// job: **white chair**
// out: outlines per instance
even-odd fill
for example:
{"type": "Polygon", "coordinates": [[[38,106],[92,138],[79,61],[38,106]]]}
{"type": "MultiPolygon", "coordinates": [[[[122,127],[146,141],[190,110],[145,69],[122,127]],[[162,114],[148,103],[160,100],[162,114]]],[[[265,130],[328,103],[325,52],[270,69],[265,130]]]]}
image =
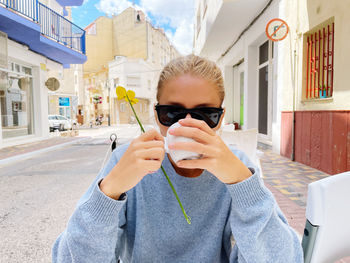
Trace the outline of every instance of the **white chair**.
{"type": "Polygon", "coordinates": [[[223,130],[221,131],[234,131],[235,129],[235,128],[234,124],[224,124],[226,125],[222,125],[221,129],[223,130]]]}
{"type": "Polygon", "coordinates": [[[261,167],[260,160],[257,155],[257,137],[258,131],[257,129],[239,130],[234,130],[222,129],[219,133],[219,134],[223,140],[227,145],[230,145],[244,152],[253,163],[259,168],[261,176],[262,176],[262,171],[261,167]]]}
{"type": "Polygon", "coordinates": [[[350,171],[345,173],[334,175],[309,184],[308,189],[308,197],[306,211],[306,224],[302,244],[304,252],[304,262],[311,263],[330,263],[348,256],[350,256],[350,171]]]}

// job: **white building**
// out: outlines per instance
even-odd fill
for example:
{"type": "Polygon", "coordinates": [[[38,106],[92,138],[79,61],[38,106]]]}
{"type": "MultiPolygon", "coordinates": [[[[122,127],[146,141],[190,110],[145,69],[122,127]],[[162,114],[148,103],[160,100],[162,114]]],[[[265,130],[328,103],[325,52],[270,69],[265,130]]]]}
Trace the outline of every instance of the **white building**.
{"type": "MultiPolygon", "coordinates": [[[[41,2],[32,0],[4,1],[0,0],[0,109],[1,113],[0,130],[0,148],[12,145],[48,138],[49,134],[48,115],[48,78],[60,79],[64,65],[84,63],[86,59],[85,52],[85,31],[63,18],[67,13],[64,0],[50,1],[48,6],[41,2]]],[[[82,4],[81,0],[70,1],[69,5],[82,4]]]]}
{"type": "MultiPolygon", "coordinates": [[[[274,152],[331,174],[350,170],[350,148],[348,143],[350,107],[349,99],[350,91],[348,87],[349,79],[348,71],[350,55],[349,47],[350,35],[350,7],[347,1],[310,0],[209,0],[205,1],[197,1],[196,22],[194,44],[195,53],[211,58],[220,66],[223,72],[227,96],[224,103],[227,110],[226,122],[241,122],[243,129],[258,128],[260,141],[272,145],[274,152]],[[285,38],[275,42],[269,40],[265,30],[271,20],[276,18],[284,20],[286,24],[279,23],[271,32],[282,26],[280,32],[285,32],[285,38]]],[[[269,33],[270,38],[275,38],[274,34],[269,33]]]]}
{"type": "Polygon", "coordinates": [[[143,123],[153,123],[153,106],[156,100],[155,96],[156,92],[155,88],[157,84],[159,73],[159,69],[154,68],[150,63],[146,62],[142,59],[133,58],[129,58],[122,56],[116,56],[114,61],[109,63],[109,81],[111,88],[111,96],[112,100],[111,111],[112,123],[127,123],[134,122],[133,114],[129,109],[129,105],[124,101],[118,101],[115,90],[118,85],[123,86],[126,90],[130,90],[134,91],[139,101],[135,106],[136,111],[143,123]]]}
{"type": "Polygon", "coordinates": [[[271,18],[278,17],[279,11],[279,1],[259,0],[252,0],[224,1],[210,0],[206,1],[197,1],[195,40],[194,47],[195,53],[209,58],[217,63],[223,71],[226,94],[224,104],[226,111],[225,121],[231,123],[235,121],[241,124],[242,129],[259,128],[259,140],[274,146],[275,150],[279,152],[280,130],[280,118],[277,114],[282,102],[277,100],[278,94],[276,82],[276,76],[279,71],[276,67],[277,47],[268,38],[265,33],[265,26],[271,18]]]}

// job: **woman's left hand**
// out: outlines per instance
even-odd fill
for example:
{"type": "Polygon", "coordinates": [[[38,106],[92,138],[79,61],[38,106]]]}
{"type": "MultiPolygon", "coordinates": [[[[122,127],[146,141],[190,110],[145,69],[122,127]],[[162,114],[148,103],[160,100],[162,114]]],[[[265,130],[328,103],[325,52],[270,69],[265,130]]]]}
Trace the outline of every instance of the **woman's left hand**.
{"type": "Polygon", "coordinates": [[[203,121],[191,118],[186,118],[179,121],[182,127],[171,129],[169,133],[175,136],[181,136],[191,138],[195,140],[195,142],[177,142],[169,145],[168,148],[176,150],[183,150],[195,152],[202,155],[203,158],[191,160],[181,160],[176,163],[177,167],[192,169],[205,169],[216,176],[221,182],[228,184],[232,184],[240,182],[246,179],[252,175],[250,171],[231,151],[216,132],[213,130],[203,121]]]}

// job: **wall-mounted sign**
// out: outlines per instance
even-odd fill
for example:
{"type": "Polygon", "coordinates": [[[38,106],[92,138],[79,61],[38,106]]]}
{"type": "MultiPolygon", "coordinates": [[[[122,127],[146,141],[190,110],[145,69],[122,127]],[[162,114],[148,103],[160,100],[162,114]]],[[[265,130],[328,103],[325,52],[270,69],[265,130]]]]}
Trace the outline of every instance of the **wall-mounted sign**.
{"type": "Polygon", "coordinates": [[[70,102],[69,97],[59,97],[59,106],[70,106],[70,102]]]}
{"type": "Polygon", "coordinates": [[[60,86],[60,83],[56,78],[52,77],[48,79],[45,83],[45,84],[49,90],[54,91],[58,90],[60,86]]]}
{"type": "Polygon", "coordinates": [[[47,71],[46,64],[42,63],[40,63],[40,69],[44,71],[47,71]]]}
{"type": "Polygon", "coordinates": [[[269,21],[266,27],[266,34],[269,39],[273,41],[280,41],[284,39],[285,39],[288,34],[289,30],[289,28],[287,24],[284,20],[277,18],[276,18],[269,21]]]}

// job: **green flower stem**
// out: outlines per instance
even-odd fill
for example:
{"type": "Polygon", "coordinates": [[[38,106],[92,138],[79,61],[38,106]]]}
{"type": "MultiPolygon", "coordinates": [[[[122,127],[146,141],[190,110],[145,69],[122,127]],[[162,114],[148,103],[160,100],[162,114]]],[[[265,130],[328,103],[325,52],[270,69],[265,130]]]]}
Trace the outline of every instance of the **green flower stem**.
{"type": "Polygon", "coordinates": [[[178,196],[176,191],[167,174],[164,168],[163,167],[162,165],[161,168],[164,174],[165,175],[168,182],[171,187],[176,198],[179,204],[185,218],[188,224],[191,224],[191,219],[186,213],[178,196]]]}
{"type": "Polygon", "coordinates": [[[145,133],[145,131],[135,111],[133,106],[132,105],[131,101],[130,100],[127,95],[126,93],[126,97],[131,107],[135,117],[136,117],[138,123],[143,133],[145,133]]]}
{"type": "MultiPolygon", "coordinates": [[[[167,180],[179,204],[183,214],[188,224],[191,224],[191,219],[186,213],[174,187],[171,181],[162,165],[161,164],[161,169],[167,180]]],[[[145,131],[138,117],[130,100],[126,93],[126,97],[130,105],[136,119],[143,133],[145,133],[145,131]]]]}

